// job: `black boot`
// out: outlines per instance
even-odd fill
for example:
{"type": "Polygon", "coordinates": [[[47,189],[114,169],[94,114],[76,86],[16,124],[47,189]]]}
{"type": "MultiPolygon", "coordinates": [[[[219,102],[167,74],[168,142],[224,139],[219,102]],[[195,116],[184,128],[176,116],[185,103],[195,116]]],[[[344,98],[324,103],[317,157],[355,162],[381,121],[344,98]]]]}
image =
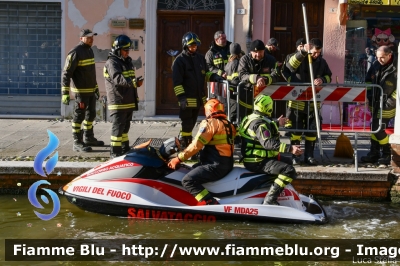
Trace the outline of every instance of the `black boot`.
{"type": "Polygon", "coordinates": [[[389,165],[391,162],[391,147],[389,143],[388,144],[380,145],[382,148],[382,155],[378,160],[378,164],[382,164],[389,165]]]}
{"type": "Polygon", "coordinates": [[[73,150],[79,152],[88,152],[92,151],[92,148],[85,144],[82,140],[82,132],[78,132],[80,133],[73,133],[74,142],[73,145],[73,150]]]}
{"type": "Polygon", "coordinates": [[[179,139],[181,145],[181,149],[183,150],[187,147],[189,146],[189,145],[192,141],[192,136],[180,136],[179,139]]]}
{"type": "Polygon", "coordinates": [[[270,188],[269,191],[264,199],[263,204],[264,205],[279,205],[279,202],[278,204],[277,199],[280,194],[283,190],[283,188],[278,185],[279,184],[273,183],[270,188]]]}
{"type": "Polygon", "coordinates": [[[102,141],[97,140],[94,136],[93,128],[88,130],[84,130],[84,143],[89,146],[104,146],[104,142],[102,141]]]}
{"type": "MultiPolygon", "coordinates": [[[[292,157],[292,159],[293,165],[297,165],[300,164],[300,156],[297,156],[293,154],[292,157]]],[[[294,145],[300,145],[300,141],[298,140],[291,140],[291,143],[289,144],[294,145]]]]}
{"type": "Polygon", "coordinates": [[[129,145],[129,141],[124,141],[126,142],[122,142],[122,154],[127,154],[130,150],[131,149],[129,145]]]}
{"type": "MultiPolygon", "coordinates": [[[[380,146],[378,141],[371,139],[371,145],[370,150],[366,156],[362,156],[361,158],[361,162],[366,163],[376,163],[380,157],[380,150],[381,146],[380,146]]],[[[390,156],[390,152],[389,150],[389,154],[390,156]]],[[[390,147],[389,148],[390,150],[390,147]]]]}
{"type": "Polygon", "coordinates": [[[306,139],[305,144],[304,162],[304,163],[310,165],[317,165],[317,162],[314,157],[314,153],[315,141],[307,141],[306,139]]]}
{"type": "Polygon", "coordinates": [[[122,152],[122,148],[119,146],[111,146],[110,149],[110,158],[112,159],[123,155],[122,152]]]}

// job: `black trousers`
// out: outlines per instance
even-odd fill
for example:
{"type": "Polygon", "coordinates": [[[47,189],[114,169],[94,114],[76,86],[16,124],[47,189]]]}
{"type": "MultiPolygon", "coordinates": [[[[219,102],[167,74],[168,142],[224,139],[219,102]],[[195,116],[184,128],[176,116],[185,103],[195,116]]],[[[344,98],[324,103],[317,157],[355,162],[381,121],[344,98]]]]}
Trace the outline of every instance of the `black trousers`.
{"type": "MultiPolygon", "coordinates": [[[[387,136],[386,130],[381,128],[377,133],[371,135],[374,135],[378,141],[385,139],[387,136]]],[[[379,119],[377,114],[373,119],[372,122],[372,130],[374,131],[378,129],[379,125],[379,119]]],[[[385,124],[386,124],[387,127],[389,123],[389,121],[392,119],[390,118],[382,118],[382,124],[385,124]]],[[[381,125],[383,126],[385,125],[381,125]]]]}
{"type": "Polygon", "coordinates": [[[182,180],[182,184],[185,189],[195,197],[205,189],[202,185],[204,183],[215,181],[220,179],[227,175],[233,168],[233,162],[231,166],[224,166],[220,164],[203,164],[199,163],[201,164],[195,168],[185,175],[182,180]]]}
{"type": "MultiPolygon", "coordinates": [[[[292,108],[288,108],[286,115],[292,123],[292,128],[297,131],[291,131],[292,135],[295,135],[294,139],[292,139],[294,137],[291,137],[291,141],[292,140],[298,140],[298,138],[301,138],[302,134],[303,134],[302,129],[310,129],[313,127],[311,123],[315,124],[315,121],[312,121],[316,118],[310,119],[309,115],[296,109],[292,108]]],[[[315,141],[317,134],[316,132],[305,132],[306,139],[307,139],[311,141],[315,141]],[[313,139],[315,140],[310,140],[313,139]]]]}
{"type": "Polygon", "coordinates": [[[76,140],[82,141],[81,132],[81,126],[83,121],[85,121],[84,127],[86,131],[91,129],[91,136],[93,136],[93,128],[92,123],[96,116],[96,99],[95,95],[91,96],[86,96],[82,97],[78,95],[75,95],[75,100],[73,114],[72,126],[73,138],[76,140]]]}
{"type": "Polygon", "coordinates": [[[122,151],[122,142],[130,141],[127,139],[124,141],[122,137],[124,133],[125,134],[127,135],[129,131],[131,123],[133,112],[134,111],[130,111],[126,112],[117,112],[111,115],[112,124],[111,135],[111,152],[115,154],[121,153],[122,151]]]}
{"type": "Polygon", "coordinates": [[[191,134],[196,124],[199,113],[200,107],[196,107],[198,108],[187,108],[184,110],[180,110],[179,116],[181,120],[182,132],[187,134],[183,135],[185,136],[190,136],[188,135],[189,133],[191,134]]]}
{"type": "MultiPolygon", "coordinates": [[[[260,173],[263,173],[271,175],[271,179],[276,180],[278,175],[283,175],[292,179],[297,179],[297,174],[295,169],[292,165],[292,159],[288,157],[281,156],[279,161],[275,158],[266,158],[262,161],[258,163],[251,163],[245,162],[244,165],[249,171],[260,173]]],[[[291,182],[281,179],[286,185],[291,182]]]]}
{"type": "Polygon", "coordinates": [[[93,122],[96,116],[96,99],[95,95],[91,96],[83,97],[75,95],[75,101],[73,115],[74,113],[73,122],[79,124],[80,124],[85,120],[89,122],[93,122]]]}

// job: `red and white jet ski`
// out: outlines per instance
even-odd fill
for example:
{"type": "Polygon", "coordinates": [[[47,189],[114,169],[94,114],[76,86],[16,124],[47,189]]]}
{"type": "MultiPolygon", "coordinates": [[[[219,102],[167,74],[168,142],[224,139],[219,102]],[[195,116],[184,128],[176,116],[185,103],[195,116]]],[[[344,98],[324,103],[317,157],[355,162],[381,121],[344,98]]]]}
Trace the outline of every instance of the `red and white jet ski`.
{"type": "Polygon", "coordinates": [[[308,223],[322,224],[327,222],[327,216],[322,206],[314,199],[298,193],[291,185],[287,185],[278,199],[280,206],[261,204],[270,187],[271,178],[265,174],[257,174],[240,167],[236,167],[225,177],[217,181],[204,184],[205,188],[219,201],[221,205],[205,205],[197,200],[181,186],[181,180],[192,168],[184,164],[177,170],[172,170],[167,167],[165,158],[160,151],[146,144],[141,147],[132,149],[129,153],[101,164],[79,176],[66,185],[60,188],[59,192],[67,197],[69,202],[87,211],[130,218],[195,221],[240,220],[267,222],[308,223]]]}

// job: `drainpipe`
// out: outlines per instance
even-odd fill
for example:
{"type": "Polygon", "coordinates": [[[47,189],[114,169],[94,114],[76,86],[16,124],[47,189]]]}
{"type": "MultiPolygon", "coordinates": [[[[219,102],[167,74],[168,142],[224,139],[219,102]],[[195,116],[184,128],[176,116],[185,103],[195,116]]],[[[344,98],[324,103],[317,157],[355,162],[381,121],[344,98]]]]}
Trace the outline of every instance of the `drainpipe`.
{"type": "Polygon", "coordinates": [[[251,51],[250,50],[250,45],[252,41],[252,21],[253,13],[252,8],[253,2],[252,0],[248,0],[248,29],[246,38],[246,42],[247,52],[251,51]]]}

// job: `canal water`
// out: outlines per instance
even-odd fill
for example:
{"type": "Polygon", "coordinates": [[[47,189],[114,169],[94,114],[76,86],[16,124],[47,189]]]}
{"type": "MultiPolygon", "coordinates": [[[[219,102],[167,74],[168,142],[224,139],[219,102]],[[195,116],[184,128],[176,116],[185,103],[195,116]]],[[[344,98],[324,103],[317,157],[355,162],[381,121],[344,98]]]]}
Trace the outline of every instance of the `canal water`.
{"type": "MultiPolygon", "coordinates": [[[[252,223],[243,221],[215,222],[211,223],[197,222],[143,220],[133,220],[86,212],[67,202],[66,198],[60,195],[61,209],[56,217],[48,221],[41,220],[34,214],[34,210],[45,213],[45,210],[38,210],[30,204],[27,195],[0,195],[0,235],[3,240],[0,244],[0,265],[208,265],[314,265],[354,265],[354,262],[230,262],[223,261],[216,262],[95,262],[4,262],[5,250],[3,239],[130,239],[254,239],[400,239],[400,205],[384,202],[339,201],[321,201],[331,221],[325,225],[283,224],[252,223]]],[[[395,264],[378,264],[382,265],[397,265],[395,264]]]]}

